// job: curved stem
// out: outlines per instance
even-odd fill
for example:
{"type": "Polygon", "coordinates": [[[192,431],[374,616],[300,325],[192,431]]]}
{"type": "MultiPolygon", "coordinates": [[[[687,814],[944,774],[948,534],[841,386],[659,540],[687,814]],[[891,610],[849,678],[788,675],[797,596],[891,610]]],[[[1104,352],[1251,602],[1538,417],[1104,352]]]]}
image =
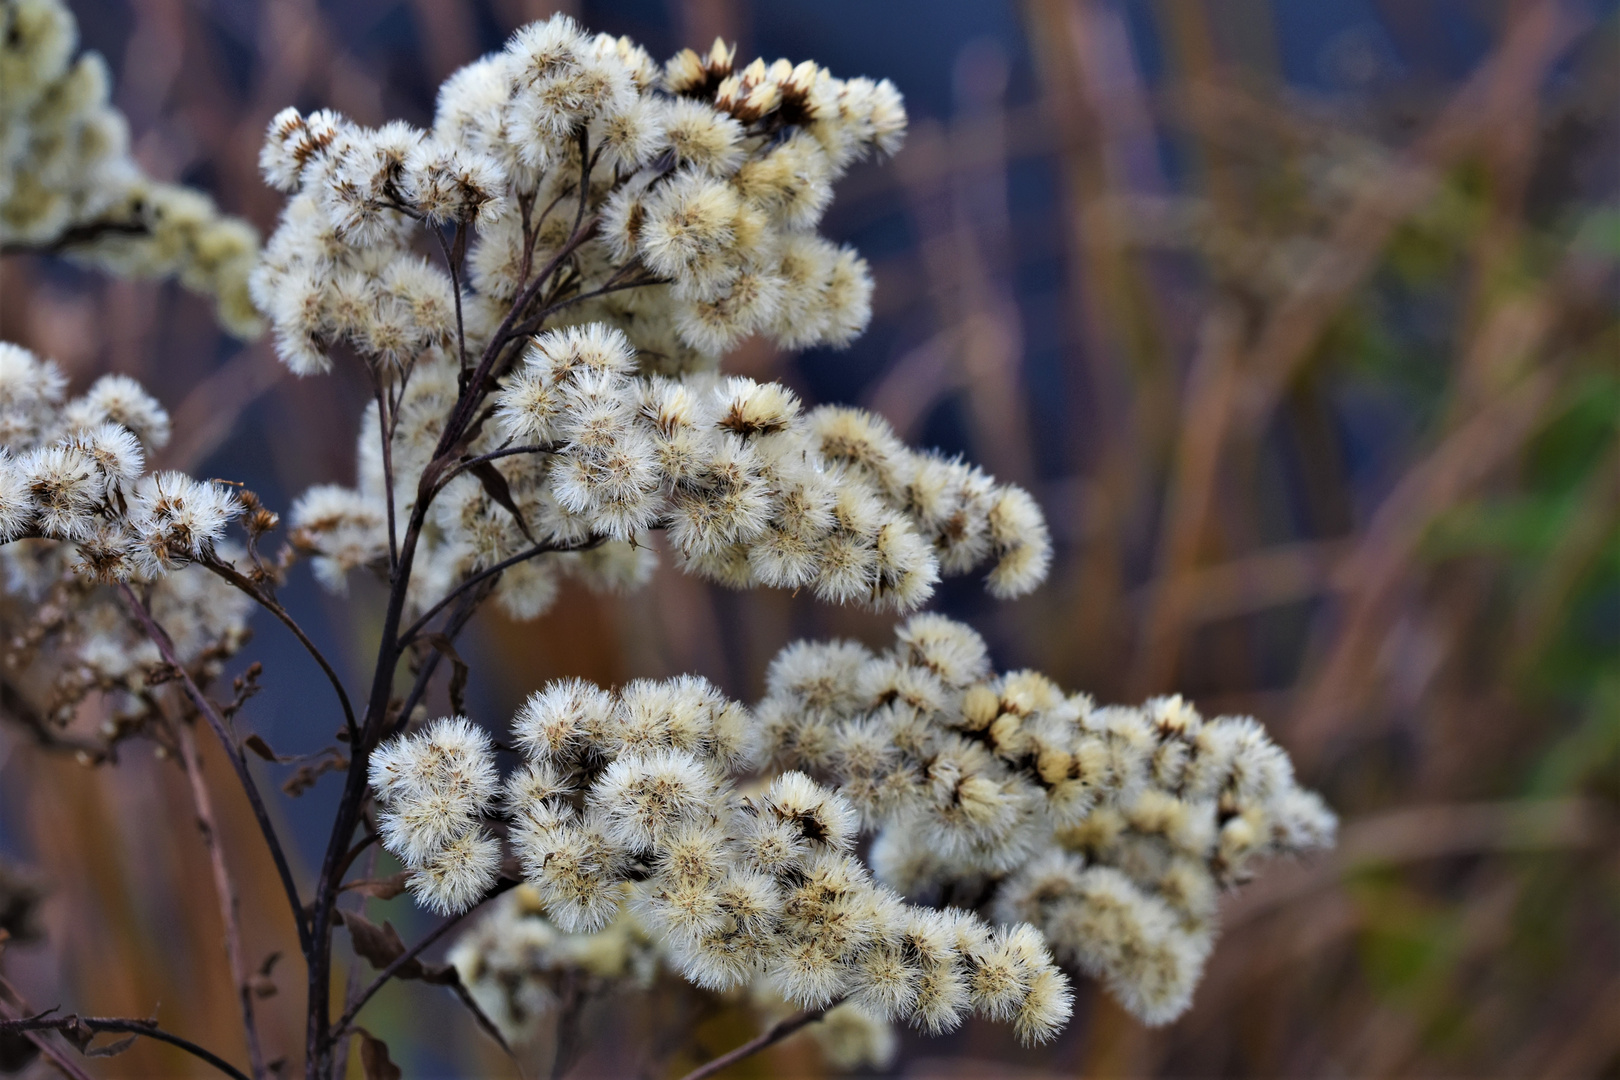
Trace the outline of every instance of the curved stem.
{"type": "Polygon", "coordinates": [[[464,373],[467,365],[467,358],[460,282],[461,260],[459,256],[466,249],[466,222],[457,221],[454,250],[444,238],[442,230],[437,228],[432,230],[440,245],[451,280],[455,306],[459,367],[464,373]]]}
{"type": "Polygon", "coordinates": [[[433,605],[409,627],[399,639],[399,647],[402,651],[425,629],[429,621],[453,601],[470,589],[513,566],[542,554],[588,550],[600,545],[606,538],[597,537],[579,545],[563,545],[541,544],[500,562],[464,580],[454,589],[433,605]]]}
{"type": "Polygon", "coordinates": [[[557,448],[557,444],[537,444],[514,447],[507,447],[458,462],[455,467],[441,477],[436,486],[436,491],[441,491],[452,480],[456,477],[480,464],[508,457],[529,453],[554,453],[557,448]]]}
{"type": "Polygon", "coordinates": [[[551,304],[513,330],[514,336],[519,336],[538,328],[550,316],[569,306],[615,292],[652,285],[669,283],[669,279],[653,276],[649,276],[637,280],[608,285],[551,304]]]}
{"type": "Polygon", "coordinates": [[[353,1003],[333,1026],[331,1037],[334,1041],[342,1037],[366,1003],[396,974],[483,904],[516,886],[520,882],[510,879],[501,879],[468,910],[447,919],[413,946],[394,959],[355,999],[353,1003]]]}
{"type": "Polygon", "coordinates": [[[740,1061],[784,1039],[805,1027],[823,1018],[827,1012],[841,1003],[842,999],[838,999],[819,1009],[805,1011],[775,1024],[755,1038],[687,1073],[681,1080],[703,1080],[740,1061]]]}
{"type": "Polygon", "coordinates": [[[389,550],[389,572],[391,580],[397,570],[399,557],[396,526],[395,497],[393,478],[392,449],[394,426],[390,419],[390,414],[381,376],[373,366],[372,373],[375,399],[378,406],[381,460],[383,468],[389,550]]]}
{"type": "MultiPolygon", "coordinates": [[[[443,654],[434,649],[424,660],[411,690],[400,709],[397,721],[387,734],[391,737],[399,735],[408,723],[415,708],[425,694],[443,654]]],[[[479,592],[474,591],[466,594],[441,631],[447,639],[453,642],[485,596],[479,592]]]]}
{"type": "Polygon", "coordinates": [[[305,922],[304,911],[286,856],[251,773],[214,705],[201,691],[175,653],[172,642],[165,631],[155,622],[144,604],[127,583],[120,583],[118,587],[134,614],[163,657],[177,672],[192,703],[208,721],[232,765],[248,799],[250,806],[271,853],[293,914],[304,954],[308,958],[313,944],[310,929],[305,922]]]}
{"type": "Polygon", "coordinates": [[[477,403],[483,396],[481,388],[502,350],[507,343],[522,313],[535,298],[553,274],[569,256],[595,232],[599,216],[593,214],[579,222],[573,233],[522,292],[492,336],[482,355],[478,366],[452,414],[441,438],[439,449],[440,454],[459,440],[477,403]]]}
{"type": "Polygon", "coordinates": [[[350,700],[337,674],[324,655],[279,602],[261,589],[248,577],[234,567],[214,557],[200,563],[237,587],[278,618],[294,635],[321,668],[336,694],[345,715],[346,725],[352,739],[358,735],[356,719],[350,700]]]}
{"type": "Polygon", "coordinates": [[[12,1032],[23,1033],[50,1030],[60,1031],[82,1026],[96,1033],[122,1033],[138,1035],[171,1044],[206,1062],[219,1071],[238,1080],[252,1080],[248,1076],[219,1056],[197,1044],[160,1028],[152,1021],[118,1018],[68,1015],[60,1017],[31,1017],[17,1020],[5,1019],[0,1021],[0,1032],[12,1032]]]}

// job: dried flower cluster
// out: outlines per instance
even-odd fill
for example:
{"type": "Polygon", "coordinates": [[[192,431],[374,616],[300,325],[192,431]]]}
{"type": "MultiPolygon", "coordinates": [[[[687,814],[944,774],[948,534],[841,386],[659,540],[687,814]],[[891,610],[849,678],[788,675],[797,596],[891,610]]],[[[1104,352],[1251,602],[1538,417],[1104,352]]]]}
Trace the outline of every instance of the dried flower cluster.
{"type": "Polygon", "coordinates": [[[1027,921],[1041,929],[1060,958],[1105,981],[1125,1006],[1149,1024],[1167,1021],[1186,1009],[1214,938],[1217,892],[1248,877],[1255,858],[1330,846],[1336,821],[1317,796],[1298,787],[1288,758],[1251,718],[1205,719],[1180,697],[1154,698],[1138,708],[1096,705],[1086,694],[1069,695],[1036,671],[992,674],[985,644],[971,628],[936,615],[919,615],[900,628],[894,648],[876,656],[852,642],[802,643],[785,650],[771,666],[768,695],[757,708],[776,767],[805,769],[834,783],[876,833],[871,856],[878,877],[910,897],[954,904],[969,896],[1003,921],[1027,921]]]}
{"type": "Polygon", "coordinates": [[[184,186],[158,183],[145,176],[129,155],[127,126],[122,115],[108,104],[110,81],[104,60],[93,52],[74,57],[78,25],[61,0],[0,0],[0,244],[8,248],[56,249],[118,275],[139,277],[177,275],[186,287],[215,298],[221,324],[240,337],[254,337],[263,325],[248,293],[248,276],[258,257],[258,235],[245,221],[220,214],[208,196],[184,186]]]}
{"type": "Polygon", "coordinates": [[[929,595],[938,576],[992,563],[987,584],[998,597],[1025,593],[1043,579],[1050,557],[1045,522],[1030,496],[961,462],[907,449],[880,419],[850,408],[805,409],[785,387],[711,375],[718,352],[755,330],[790,346],[845,342],[867,323],[870,283],[860,258],[814,235],[836,177],[859,155],[896,147],[906,118],[892,85],[833,78],[813,64],[755,63],[734,73],[729,52],[683,53],[661,70],[627,40],[585,36],[565,17],[521,31],[504,51],[461,70],[444,85],[431,132],[396,124],[369,131],[329,113],[284,112],[273,122],[261,161],[268,180],[294,192],[254,282],[262,305],[274,315],[279,353],[298,372],[322,371],[340,345],[365,357],[390,394],[362,425],[358,489],[319,486],[294,507],[293,522],[329,584],[357,566],[385,566],[391,530],[403,532],[474,355],[494,348],[495,414],[465,436],[466,468],[448,477],[427,515],[412,600],[425,609],[466,579],[537,548],[548,549],[502,575],[495,596],[513,617],[533,617],[548,607],[564,570],[612,588],[639,582],[650,568],[646,531],[663,528],[684,567],[732,586],[808,587],[827,600],[910,610],[929,595]],[[412,251],[420,223],[456,223],[470,245],[465,286],[412,251]],[[507,355],[497,334],[554,325],[507,355]]]}
{"type": "MultiPolygon", "coordinates": [[[[524,884],[493,903],[471,930],[461,936],[448,957],[472,996],[510,1042],[531,1042],[545,1030],[544,1020],[565,1008],[570,996],[599,996],[630,990],[648,991],[671,964],[628,906],[604,929],[593,932],[564,932],[546,917],[538,891],[524,884]]],[[[819,1022],[804,1029],[801,1037],[813,1040],[822,1058],[838,1071],[887,1067],[899,1046],[891,1024],[847,1003],[829,1009],[819,1022]]],[[[750,1007],[763,1026],[789,1017],[793,1007],[761,980],[724,997],[750,1007]]]]}
{"type": "Polygon", "coordinates": [[[662,69],[628,39],[585,35],[570,19],[559,17],[521,30],[504,50],[457,71],[442,87],[431,131],[397,123],[366,130],[331,112],[284,111],[274,119],[260,162],[270,183],[293,193],[255,284],[262,306],[272,314],[283,357],[299,372],[325,369],[330,349],[343,341],[370,355],[404,358],[451,339],[456,328],[452,281],[411,254],[416,222],[469,224],[474,232],[464,313],[468,345],[480,346],[561,258],[569,265],[548,303],[565,299],[572,310],[552,324],[605,322],[623,329],[648,367],[671,374],[713,367],[718,353],[754,330],[794,347],[845,343],[865,327],[871,281],[859,257],[814,235],[835,179],[859,156],[898,148],[906,116],[892,84],[833,78],[815,64],[756,63],[733,73],[731,53],[719,46],[706,58],[683,52],[662,69]]]}
{"type": "Polygon", "coordinates": [[[146,673],[161,657],[107,586],[111,582],[134,582],[149,588],[153,612],[170,634],[182,663],[204,659],[212,669],[245,641],[249,600],[206,571],[181,569],[196,559],[216,557],[226,524],[239,513],[239,502],[227,488],[173,472],[146,473],[146,454],[168,441],[168,414],[132,379],[117,375],[101,377],[83,396],[65,401],[66,380],[56,365],[16,346],[0,342],[0,567],[4,573],[6,649],[4,677],[27,683],[48,683],[50,721],[65,723],[82,697],[94,690],[121,691],[114,728],[145,713],[146,673]]]}
{"type": "Polygon", "coordinates": [[[1317,797],[1296,786],[1287,758],[1251,719],[1204,720],[1180,698],[1154,699],[1140,708],[1100,707],[1030,671],[992,676],[984,643],[971,629],[937,615],[919,615],[901,628],[895,648],[880,656],[849,642],[792,645],[772,665],[769,694],[752,714],[699,679],[633,682],[614,694],[580,682],[556,683],[532,697],[514,722],[515,741],[528,760],[499,795],[489,744],[459,718],[380,749],[372,766],[386,843],[410,865],[428,868],[411,886],[440,911],[462,910],[495,880],[501,852],[478,822],[500,803],[515,853],[549,918],[566,932],[590,933],[618,919],[627,896],[674,966],[699,986],[725,990],[765,974],[786,998],[813,1006],[847,996],[878,1018],[904,1017],[934,1031],[954,1026],[969,1007],[1014,1022],[1030,1037],[1055,1031],[1067,992],[1045,972],[1045,944],[1025,934],[1032,924],[1064,961],[1101,979],[1143,1021],[1161,1023],[1185,1010],[1214,937],[1217,890],[1246,878],[1254,859],[1330,844],[1335,821],[1317,797]],[[1007,962],[1021,991],[1000,999],[983,989],[981,965],[1007,962]],[[852,854],[862,832],[872,832],[872,876],[852,854]],[[773,769],[740,795],[729,778],[752,774],[763,759],[773,769]],[[1002,928],[992,932],[959,908],[964,903],[993,915],[1002,928]],[[943,907],[919,908],[901,903],[901,895],[943,907]]]}
{"type": "Polygon", "coordinates": [[[598,994],[615,990],[652,988],[662,965],[652,939],[627,908],[607,927],[588,933],[568,933],[546,918],[537,891],[524,884],[495,901],[471,929],[459,937],[448,958],[485,1012],[511,1041],[524,1041],[536,1035],[541,1019],[558,1008],[567,992],[598,994]]]}
{"type": "MultiPolygon", "coordinates": [[[[612,923],[628,902],[682,974],[701,987],[724,991],[764,978],[783,998],[805,1007],[823,1007],[846,999],[880,1020],[903,1019],[933,1032],[953,1029],[970,1013],[1011,1022],[1022,1038],[1039,1041],[1055,1035],[1069,1015],[1071,994],[1039,933],[1025,924],[992,927],[971,912],[911,906],[877,880],[853,853],[860,817],[845,797],[798,772],[786,772],[746,795],[730,779],[752,765],[757,727],[748,712],[699,678],[687,677],[666,682],[636,681],[615,694],[578,681],[553,684],[530,699],[513,724],[526,764],[506,780],[501,796],[512,847],[549,918],[567,932],[595,932],[612,923]]],[[[431,850],[430,871],[412,878],[417,894],[442,910],[463,911],[494,879],[500,849],[478,832],[477,815],[493,806],[493,755],[473,753],[463,720],[445,720],[377,751],[372,772],[385,844],[408,861],[421,849],[431,850]]]]}

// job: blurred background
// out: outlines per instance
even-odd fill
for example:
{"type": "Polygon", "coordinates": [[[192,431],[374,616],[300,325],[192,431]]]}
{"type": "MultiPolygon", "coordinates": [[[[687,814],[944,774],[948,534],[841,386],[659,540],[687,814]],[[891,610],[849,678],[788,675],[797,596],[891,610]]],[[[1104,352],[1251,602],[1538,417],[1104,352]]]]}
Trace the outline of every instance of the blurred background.
{"type": "MultiPolygon", "coordinates": [[[[1255,714],[1344,818],[1338,852],[1307,864],[1275,866],[1224,902],[1224,934],[1190,1014],[1150,1032],[1085,985],[1069,1032],[1042,1051],[1017,1050],[1002,1027],[971,1025],[943,1040],[907,1037],[889,1074],[916,1077],[1241,1076],[1620,1076],[1620,27],[1614,2],[1502,0],[575,0],[134,0],[73,0],[84,43],[109,59],[140,163],[154,176],[197,185],[268,234],[282,199],[258,180],[255,158],[267,118],[286,104],[427,124],[438,82],[528,21],[565,9],[593,29],[633,35],[658,57],[723,36],[744,56],[814,58],[841,75],[889,76],[904,93],[914,124],[895,161],[859,167],[840,188],[824,232],[861,248],[878,280],[872,330],[846,352],[786,355],[755,341],[727,361],[731,371],[788,382],[810,402],[853,401],[881,411],[910,442],[961,453],[1036,493],[1059,551],[1048,588],[1012,605],[989,601],[972,582],[946,583],[933,605],[981,628],[1002,667],[1034,666],[1107,702],[1179,690],[1208,714],[1255,714]]],[[[119,768],[93,771],[0,733],[0,923],[13,933],[6,975],[40,1005],[157,1018],[241,1057],[213,895],[206,864],[179,770],[134,744],[119,768]]],[[[57,359],[80,387],[105,370],[137,375],[173,410],[177,435],[164,463],[246,483],[283,510],[311,482],[353,482],[353,430],[369,392],[353,372],[295,381],[262,342],[244,347],[217,331],[207,303],[172,286],[104,280],[49,258],[0,260],[0,336],[57,359]]],[[[499,728],[526,691],[562,673],[611,682],[694,670],[751,701],[774,652],[801,635],[889,640],[890,620],[779,593],[731,594],[663,568],[646,592],[607,600],[580,591],[528,626],[481,614],[468,639],[473,710],[499,728]]],[[[440,989],[395,983],[365,1013],[410,1077],[516,1074],[440,989]]],[[[283,633],[259,625],[266,689],[244,716],[284,754],[318,751],[338,726],[316,669],[283,633]]],[[[249,957],[297,953],[269,863],[219,759],[210,767],[243,886],[249,957]]],[[[300,566],[282,597],[359,678],[374,650],[378,596],[357,583],[348,603],[321,594],[300,566]]],[[[338,788],[331,778],[278,809],[311,873],[338,788]]],[[[622,1075],[612,1049],[647,1003],[599,1008],[579,1075],[622,1075]]],[[[262,1009],[272,1049],[298,1046],[303,991],[291,961],[262,1009]]],[[[149,1043],[101,1066],[104,1075],[192,1076],[192,1061],[149,1043]]],[[[790,1044],[727,1075],[825,1076],[808,1045],[790,1044]]],[[[750,1034],[741,1012],[697,1030],[712,1053],[750,1034]]],[[[373,906],[411,939],[432,924],[403,899],[373,906]]]]}

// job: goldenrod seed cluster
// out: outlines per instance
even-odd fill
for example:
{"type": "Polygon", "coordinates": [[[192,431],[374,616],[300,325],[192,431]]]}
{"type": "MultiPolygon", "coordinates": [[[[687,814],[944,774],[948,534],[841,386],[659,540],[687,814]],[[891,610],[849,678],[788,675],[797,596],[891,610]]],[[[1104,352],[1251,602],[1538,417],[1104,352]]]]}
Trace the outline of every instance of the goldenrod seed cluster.
{"type": "Polygon", "coordinates": [[[500,861],[500,846],[480,824],[499,792],[499,780],[488,735],[463,717],[440,719],[421,733],[393,741],[373,752],[368,763],[370,783],[378,801],[382,844],[414,872],[408,882],[411,893],[426,906],[441,913],[463,911],[476,902],[496,879],[500,861]]]}
{"type": "Polygon", "coordinates": [[[775,766],[806,769],[836,785],[875,833],[871,856],[878,877],[907,895],[947,902],[974,895],[1001,921],[1026,921],[1040,928],[1060,958],[1104,980],[1124,1005],[1147,1023],[1165,1022],[1186,1009],[1213,940],[1218,890],[1247,879],[1257,858],[1330,846],[1336,821],[1317,796],[1298,787],[1287,757],[1249,717],[1206,720],[1180,697],[1154,698],[1138,708],[1096,705],[1088,696],[1066,694],[1046,677],[1028,670],[993,675],[984,643],[970,628],[936,615],[919,615],[899,630],[895,647],[879,656],[854,643],[798,644],[784,651],[770,669],[769,692],[757,709],[775,766]]]}
{"type": "Polygon", "coordinates": [[[390,398],[362,424],[358,488],[313,488],[294,509],[293,520],[324,581],[339,587],[349,569],[386,565],[391,495],[395,535],[401,535],[468,375],[489,350],[492,412],[469,433],[459,470],[432,502],[413,577],[417,607],[427,607],[472,576],[531,550],[551,549],[502,573],[495,597],[511,616],[530,619],[550,606],[561,572],[608,588],[638,584],[651,568],[648,532],[662,529],[682,566],[726,585],[808,588],[824,599],[909,611],[929,596],[938,577],[989,565],[988,587],[998,597],[1024,594],[1044,577],[1050,557],[1046,525],[1031,497],[961,462],[906,448],[881,420],[853,408],[805,409],[785,387],[712,374],[719,352],[755,331],[794,347],[842,343],[866,326],[870,283],[862,260],[813,233],[836,179],[859,156],[897,148],[906,118],[890,84],[836,79],[813,63],[734,66],[728,50],[682,54],[661,68],[627,40],[587,35],[561,16],[521,31],[504,50],[457,72],[442,87],[433,128],[361,128],[334,114],[285,112],[273,121],[261,160],[268,181],[293,193],[254,282],[284,360],[298,373],[324,370],[338,350],[361,355],[390,398]],[[462,280],[417,254],[424,229],[468,242],[462,280]]]}
{"type": "MultiPolygon", "coordinates": [[[[757,726],[749,713],[699,678],[686,677],[666,682],[636,681],[614,693],[577,681],[553,684],[532,697],[513,722],[514,739],[527,762],[506,780],[503,801],[510,843],[547,917],[565,933],[593,933],[615,922],[628,904],[673,966],[699,987],[719,991],[763,981],[784,998],[806,1008],[847,1000],[877,1019],[907,1021],[931,1031],[950,1030],[971,1013],[1011,1023],[1023,1039],[1051,1038],[1069,1015],[1071,994],[1038,931],[1026,925],[992,926],[967,910],[916,908],[878,881],[855,854],[860,815],[841,794],[793,771],[745,792],[732,780],[755,760],[757,726]]],[[[384,829],[409,809],[392,800],[397,786],[375,788],[389,810],[384,829]]],[[[401,742],[381,752],[391,763],[410,751],[401,742]]]]}
{"type": "Polygon", "coordinates": [[[1180,698],[1155,698],[1139,708],[1101,707],[1031,671],[993,674],[984,643],[970,628],[936,615],[918,615],[899,629],[895,646],[881,655],[850,642],[790,645],[771,666],[768,695],[753,711],[727,700],[701,678],[633,682],[614,693],[580,681],[554,683],[532,697],[513,722],[514,743],[527,760],[505,783],[500,816],[546,924],[588,950],[588,936],[623,919],[627,904],[670,966],[709,991],[762,986],[803,1007],[847,1000],[871,1017],[945,1031],[971,1012],[1013,1022],[1025,1037],[1044,1038],[1067,1016],[1068,990],[1047,956],[1100,979],[1139,1019],[1159,1024],[1185,1011],[1213,941],[1218,892],[1250,877],[1255,860],[1330,845],[1336,821],[1316,796],[1296,786],[1287,756],[1249,718],[1204,719],[1180,698]]]}
{"type": "Polygon", "coordinates": [[[65,380],[55,364],[16,346],[0,342],[0,543],[31,537],[73,542],[76,552],[75,568],[94,581],[117,581],[157,577],[193,561],[211,556],[229,521],[240,513],[241,505],[226,486],[199,481],[177,472],[146,473],[145,452],[168,441],[168,415],[132,378],[114,375],[101,378],[83,397],[64,402],[65,380]]]}
{"type": "MultiPolygon", "coordinates": [[[[551,1029],[547,1021],[573,995],[604,996],[617,992],[649,990],[670,966],[670,959],[628,906],[605,928],[592,932],[566,932],[546,917],[539,893],[526,883],[497,899],[450,951],[449,959],[480,1008],[497,1025],[509,1043],[533,1042],[551,1029]]],[[[838,1071],[887,1067],[899,1047],[892,1024],[846,1002],[831,1009],[796,1037],[813,1040],[824,1061],[838,1071]]],[[[751,1009],[761,1027],[788,1018],[796,1009],[760,979],[728,998],[751,1009]]]]}
{"type": "Polygon", "coordinates": [[[258,236],[246,222],[220,214],[210,199],[194,189],[149,180],[129,156],[127,122],[108,102],[109,79],[104,60],[93,52],[74,57],[78,26],[62,0],[0,0],[0,246],[58,250],[118,275],[139,277],[177,275],[186,287],[215,298],[220,322],[235,335],[251,338],[262,328],[246,284],[258,254],[258,236]]]}
{"type": "Polygon", "coordinates": [[[463,301],[468,346],[479,349],[535,280],[565,258],[568,270],[544,299],[572,305],[560,322],[606,322],[625,332],[646,367],[669,373],[712,367],[718,354],[751,332],[767,332],[789,347],[845,343],[863,329],[869,316],[870,278],[859,256],[814,235],[835,179],[857,158],[898,148],[906,121],[898,94],[888,82],[836,79],[813,63],[757,62],[734,72],[730,52],[683,53],[662,68],[629,39],[587,35],[565,16],[519,30],[506,48],[458,71],[441,88],[433,126],[423,131],[398,122],[367,130],[328,110],[305,116],[289,108],[274,119],[260,160],[269,183],[293,193],[256,280],[256,294],[274,322],[281,354],[297,372],[324,370],[339,341],[370,355],[404,357],[449,340],[455,330],[452,282],[412,253],[416,226],[457,223],[472,231],[463,301]]]}
{"type": "Polygon", "coordinates": [[[169,440],[168,414],[137,382],[125,376],[105,375],[79,398],[66,398],[66,379],[55,364],[17,346],[0,342],[0,568],[4,573],[6,651],[4,676],[25,683],[44,683],[53,719],[65,719],[89,691],[122,690],[125,715],[141,714],[146,671],[161,657],[106,584],[128,581],[150,590],[150,608],[173,640],[182,662],[229,656],[245,640],[248,599],[204,571],[184,569],[197,559],[230,557],[221,545],[225,527],[241,510],[230,489],[176,472],[146,472],[146,454],[169,440]]]}

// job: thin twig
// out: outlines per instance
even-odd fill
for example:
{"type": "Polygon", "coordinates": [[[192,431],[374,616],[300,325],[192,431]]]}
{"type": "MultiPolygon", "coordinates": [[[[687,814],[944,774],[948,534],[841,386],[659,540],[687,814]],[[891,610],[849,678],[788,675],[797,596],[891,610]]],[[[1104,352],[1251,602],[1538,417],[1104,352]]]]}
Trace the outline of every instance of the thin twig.
{"type": "Polygon", "coordinates": [[[189,783],[199,828],[207,848],[224,930],[227,957],[241,1012],[251,1071],[255,1080],[261,1080],[267,1073],[254,1013],[253,996],[243,955],[239,910],[239,896],[225,859],[210,794],[203,776],[194,734],[187,722],[175,721],[172,726],[181,762],[189,783]]]}
{"type": "Polygon", "coordinates": [[[459,462],[456,467],[442,476],[437,485],[436,490],[442,490],[451,480],[465,472],[483,463],[527,453],[554,453],[557,448],[556,443],[542,445],[527,445],[515,447],[507,447],[459,462]]]}
{"type": "MultiPolygon", "coordinates": [[[[345,1011],[352,1006],[360,990],[361,964],[350,964],[345,980],[344,1005],[345,1011]]],[[[333,1048],[333,1076],[345,1077],[350,1040],[338,1039],[333,1048]]],[[[377,847],[369,846],[376,834],[368,831],[366,864],[363,872],[367,879],[374,877],[379,851],[377,847]]],[[[364,891],[358,893],[354,912],[365,918],[369,898],[364,891]]],[[[347,873],[346,867],[340,877],[347,873]]]]}
{"type": "Polygon", "coordinates": [[[513,336],[521,336],[536,329],[551,316],[570,306],[611,293],[658,284],[667,284],[670,279],[654,276],[648,276],[636,280],[609,285],[556,302],[546,307],[526,322],[514,328],[513,336]]]}
{"type": "Polygon", "coordinates": [[[520,882],[510,879],[501,879],[485,895],[466,911],[447,919],[413,946],[394,959],[358,996],[332,1028],[330,1038],[334,1041],[341,1039],[365,1004],[396,974],[483,904],[516,886],[520,882]]]}
{"type": "Polygon", "coordinates": [[[270,850],[292,911],[303,951],[308,957],[313,944],[288,861],[252,775],[213,704],[202,692],[178,658],[167,634],[154,620],[142,601],[127,583],[120,583],[119,588],[134,614],[165,660],[176,670],[191,701],[208,721],[231,763],[246,794],[256,820],[270,850]]]}
{"type": "Polygon", "coordinates": [[[700,1080],[712,1076],[733,1064],[737,1063],[782,1040],[824,1017],[826,1013],[840,1003],[839,999],[819,1009],[805,1011],[777,1023],[755,1038],[687,1073],[681,1080],[700,1080]]]}
{"type": "MultiPolygon", "coordinates": [[[[412,712],[425,694],[443,654],[435,648],[423,661],[411,690],[404,701],[395,724],[388,735],[392,736],[400,734],[409,722],[412,712]]],[[[453,642],[487,594],[477,590],[467,593],[440,632],[446,639],[453,642]]]]}
{"type": "MultiPolygon", "coordinates": [[[[34,1030],[21,1030],[21,1034],[69,1080],[93,1080],[63,1048],[49,1038],[49,1032],[34,1030]]],[[[0,976],[0,1022],[13,1020],[4,1002],[9,1002],[26,1016],[34,1012],[4,978],[0,976]]]]}
{"type": "Polygon", "coordinates": [[[81,1026],[97,1033],[121,1033],[142,1036],[171,1044],[206,1062],[219,1071],[238,1080],[252,1079],[222,1058],[196,1043],[159,1028],[154,1021],[118,1018],[69,1015],[65,1016],[0,1020],[0,1032],[61,1031],[81,1026]]]}
{"type": "Polygon", "coordinates": [[[599,215],[592,215],[578,225],[575,231],[519,296],[487,344],[477,369],[452,414],[441,438],[440,453],[452,446],[459,440],[472,411],[483,396],[482,387],[495,361],[506,344],[521,314],[540,292],[544,284],[569,256],[594,233],[599,215]]]}
{"type": "MultiPolygon", "coordinates": [[[[455,304],[459,365],[462,372],[466,371],[467,361],[460,281],[460,270],[459,261],[448,242],[444,238],[442,230],[437,228],[432,230],[441,247],[451,280],[455,304]]],[[[466,222],[458,222],[456,229],[455,252],[464,252],[466,241],[466,222]]]]}
{"type": "Polygon", "coordinates": [[[578,231],[584,218],[589,199],[589,183],[594,161],[590,156],[588,126],[582,125],[579,130],[578,139],[581,158],[581,178],[579,184],[579,201],[573,231],[578,231]]]}
{"type": "Polygon", "coordinates": [[[471,588],[517,564],[542,554],[569,552],[587,550],[598,546],[604,541],[605,537],[595,537],[589,541],[576,545],[540,544],[492,566],[465,580],[431,607],[408,628],[399,640],[399,648],[403,649],[413,642],[430,621],[451,602],[471,588]]]}
{"type": "Polygon", "coordinates": [[[235,567],[216,558],[201,560],[203,565],[241,590],[274,615],[290,630],[322,669],[338,698],[345,716],[346,726],[352,738],[358,735],[356,719],[350,700],[336,672],[328,660],[281,604],[235,567]]]}
{"type": "Polygon", "coordinates": [[[392,459],[392,425],[380,373],[373,367],[372,372],[375,397],[379,412],[379,426],[386,506],[389,549],[389,572],[391,581],[397,571],[399,559],[399,550],[396,533],[395,500],[392,459]]]}

